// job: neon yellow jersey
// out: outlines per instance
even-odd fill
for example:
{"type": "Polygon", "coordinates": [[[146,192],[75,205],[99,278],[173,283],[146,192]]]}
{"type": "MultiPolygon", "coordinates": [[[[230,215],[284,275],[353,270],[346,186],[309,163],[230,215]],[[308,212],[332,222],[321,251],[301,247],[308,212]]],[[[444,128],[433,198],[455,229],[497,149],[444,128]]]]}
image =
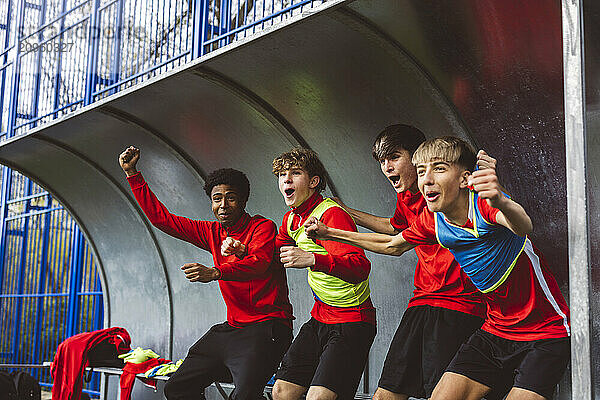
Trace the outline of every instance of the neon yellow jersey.
{"type": "MultiPolygon", "coordinates": [[[[336,277],[320,272],[312,271],[310,267],[308,269],[308,282],[316,298],[326,304],[337,307],[352,307],[360,305],[369,298],[370,294],[369,280],[367,279],[357,284],[350,283],[336,277]]],[[[303,250],[324,255],[328,254],[325,248],[317,244],[306,235],[304,227],[302,225],[297,229],[292,231],[292,214],[287,218],[287,231],[289,236],[295,241],[297,246],[303,250]]],[[[338,207],[343,210],[336,202],[326,197],[323,201],[316,206],[309,216],[313,216],[320,219],[327,210],[333,207],[338,207]]]]}

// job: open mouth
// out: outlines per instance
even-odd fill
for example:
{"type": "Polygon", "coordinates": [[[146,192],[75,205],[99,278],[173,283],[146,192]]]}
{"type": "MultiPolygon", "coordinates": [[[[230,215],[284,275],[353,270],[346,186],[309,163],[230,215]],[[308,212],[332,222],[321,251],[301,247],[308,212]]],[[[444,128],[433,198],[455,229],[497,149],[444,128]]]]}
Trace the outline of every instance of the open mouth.
{"type": "Polygon", "coordinates": [[[284,192],[287,197],[291,197],[295,191],[295,189],[291,188],[287,188],[289,189],[285,189],[284,192]]]}
{"type": "Polygon", "coordinates": [[[391,175],[393,176],[388,176],[388,178],[392,183],[395,187],[397,185],[400,179],[401,178],[397,175],[391,175]]]}
{"type": "Polygon", "coordinates": [[[440,194],[441,193],[437,192],[431,191],[432,192],[427,192],[425,195],[426,200],[430,202],[434,202],[435,201],[439,198],[440,194]]]}

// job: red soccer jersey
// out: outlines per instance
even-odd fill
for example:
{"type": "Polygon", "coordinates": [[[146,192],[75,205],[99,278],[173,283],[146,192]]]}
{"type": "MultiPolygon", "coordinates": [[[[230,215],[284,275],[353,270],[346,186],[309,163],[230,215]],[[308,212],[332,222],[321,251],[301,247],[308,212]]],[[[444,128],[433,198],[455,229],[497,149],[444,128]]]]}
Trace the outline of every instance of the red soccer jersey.
{"type": "MultiPolygon", "coordinates": [[[[461,269],[454,256],[446,249],[437,244],[433,245],[421,245],[415,248],[418,259],[414,275],[414,283],[415,289],[412,297],[409,301],[408,307],[422,305],[427,305],[449,309],[481,317],[485,317],[485,304],[479,292],[461,269]]],[[[407,190],[397,194],[397,202],[394,215],[390,220],[391,225],[400,232],[408,228],[427,205],[420,191],[414,194],[407,190]]]]}
{"type": "MultiPolygon", "coordinates": [[[[316,240],[316,244],[322,246],[328,253],[327,255],[315,254],[315,266],[310,268],[314,271],[322,272],[334,276],[350,283],[358,283],[367,279],[370,272],[370,262],[366,257],[363,250],[357,247],[342,243],[331,241],[324,241],[316,240]]],[[[310,314],[318,321],[328,324],[365,321],[376,325],[375,309],[370,298],[358,306],[352,307],[337,307],[326,304],[316,299],[310,314]]],[[[295,242],[288,234],[287,230],[288,218],[292,218],[292,230],[298,229],[305,221],[317,205],[323,201],[321,194],[315,193],[301,205],[285,214],[275,243],[278,249],[282,246],[296,246],[295,242]]],[[[322,215],[321,221],[328,226],[349,231],[357,231],[356,226],[350,215],[340,208],[332,207],[322,215]]]]}
{"type": "Polygon", "coordinates": [[[273,258],[275,247],[276,226],[273,222],[258,215],[252,217],[245,212],[234,226],[224,229],[219,222],[194,220],[172,214],[167,209],[155,196],[140,173],[127,178],[136,199],[152,224],[167,234],[191,243],[212,253],[214,265],[222,273],[218,283],[227,307],[227,322],[233,326],[240,327],[278,317],[291,326],[292,308],[288,298],[288,290],[286,273],[279,262],[273,258]],[[246,247],[246,255],[240,259],[233,255],[226,257],[221,255],[221,244],[227,236],[240,240],[246,247]]]}
{"type": "MultiPolygon", "coordinates": [[[[569,310],[553,276],[546,266],[546,262],[540,253],[527,238],[525,246],[508,278],[497,289],[482,295],[487,305],[487,314],[482,329],[492,334],[506,339],[518,341],[527,341],[566,337],[570,335],[569,320],[569,310]]],[[[417,219],[402,234],[405,240],[416,245],[437,243],[435,227],[434,214],[426,208],[417,219]]],[[[489,206],[485,200],[478,199],[478,206],[484,219],[489,222],[496,224],[496,216],[499,210],[489,206]]],[[[463,227],[473,229],[472,221],[468,221],[463,227]]]]}

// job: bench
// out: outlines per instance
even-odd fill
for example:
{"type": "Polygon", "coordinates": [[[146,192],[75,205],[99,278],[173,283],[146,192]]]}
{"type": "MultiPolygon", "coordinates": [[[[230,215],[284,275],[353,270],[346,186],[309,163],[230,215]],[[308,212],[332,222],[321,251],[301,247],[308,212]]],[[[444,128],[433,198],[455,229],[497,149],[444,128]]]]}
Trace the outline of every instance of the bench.
{"type": "MultiPolygon", "coordinates": [[[[119,376],[123,374],[123,370],[121,368],[107,367],[95,367],[91,368],[87,368],[85,369],[100,373],[106,376],[112,375],[115,376],[119,376]]],[[[229,397],[224,388],[228,388],[229,385],[233,389],[233,385],[224,384],[219,382],[215,382],[211,385],[214,385],[221,396],[225,400],[229,397]]],[[[167,381],[169,378],[169,376],[155,376],[151,378],[160,381],[167,381]]],[[[141,373],[136,375],[136,377],[145,378],[144,374],[141,373]]],[[[120,398],[120,393],[118,393],[117,397],[120,398]]],[[[268,400],[272,400],[270,396],[268,400]]]]}
{"type": "MultiPolygon", "coordinates": [[[[123,374],[123,370],[121,368],[107,367],[87,367],[85,371],[92,372],[98,372],[105,376],[119,376],[123,374]]],[[[0,364],[0,368],[12,368],[25,369],[34,368],[41,369],[50,368],[51,362],[44,362],[41,364],[0,364]]],[[[211,386],[215,387],[224,400],[228,400],[229,396],[225,389],[233,390],[234,388],[233,384],[214,382],[211,386]]],[[[272,386],[266,386],[264,392],[267,396],[269,400],[272,400],[271,391],[272,393],[272,386]]],[[[158,381],[166,381],[170,378],[167,376],[156,376],[152,378],[158,381]]],[[[140,373],[135,375],[140,378],[145,378],[144,374],[140,373]]],[[[120,388],[118,388],[117,398],[120,398],[120,388]]]]}
{"type": "MultiPolygon", "coordinates": [[[[119,376],[123,374],[123,370],[121,368],[107,367],[88,367],[85,371],[98,372],[105,376],[119,376]]],[[[45,362],[41,364],[0,364],[0,368],[18,368],[22,369],[37,368],[49,368],[51,363],[49,362],[45,362]]],[[[210,386],[214,386],[224,400],[228,400],[229,396],[225,389],[230,390],[234,390],[234,385],[230,383],[215,382],[210,386]]],[[[366,400],[372,398],[372,394],[368,393],[355,393],[355,400],[366,400]]],[[[264,393],[269,400],[273,400],[272,395],[272,385],[266,385],[264,389],[264,393]]],[[[156,376],[152,378],[158,381],[166,381],[170,378],[167,376],[156,376]]],[[[136,377],[145,378],[144,374],[136,374],[136,377]]],[[[117,393],[117,398],[119,398],[121,393],[117,393]]],[[[120,392],[120,388],[117,389],[120,392]]]]}

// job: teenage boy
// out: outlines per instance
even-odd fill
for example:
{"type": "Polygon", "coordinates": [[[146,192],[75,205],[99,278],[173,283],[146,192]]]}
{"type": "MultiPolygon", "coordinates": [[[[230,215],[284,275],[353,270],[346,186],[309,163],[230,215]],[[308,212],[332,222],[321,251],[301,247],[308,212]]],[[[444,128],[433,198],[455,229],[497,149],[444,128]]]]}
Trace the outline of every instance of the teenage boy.
{"type": "Polygon", "coordinates": [[[233,381],[235,388],[231,395],[232,399],[254,400],[262,398],[264,387],[275,371],[292,338],[292,308],[288,298],[288,289],[285,271],[274,256],[275,246],[276,226],[273,222],[258,215],[252,217],[244,210],[249,194],[249,182],[242,172],[232,169],[222,169],[212,172],[207,178],[204,188],[212,203],[212,209],[217,221],[198,221],[171,214],[152,192],[136,167],[141,153],[136,147],[128,147],[118,158],[137,201],[152,224],[169,235],[189,242],[212,253],[214,266],[210,267],[197,263],[186,263],[181,268],[190,282],[209,282],[217,280],[227,308],[227,321],[214,326],[190,348],[184,362],[165,385],[165,396],[170,400],[195,400],[203,397],[204,389],[215,381],[233,381]],[[222,242],[238,241],[237,251],[243,246],[243,253],[236,254],[232,252],[221,254],[222,242]]]}
{"type": "Polygon", "coordinates": [[[487,315],[484,323],[459,350],[434,390],[431,399],[480,399],[501,381],[514,376],[513,385],[507,400],[551,399],[554,389],[563,374],[569,359],[569,310],[554,278],[547,268],[543,257],[526,236],[533,229],[530,218],[521,206],[503,194],[494,169],[472,170],[476,162],[475,153],[467,143],[455,137],[444,137],[427,141],[418,148],[413,157],[413,164],[417,167],[418,185],[427,203],[427,207],[408,229],[395,236],[376,234],[361,234],[328,228],[316,219],[310,219],[305,224],[308,236],[341,240],[380,253],[398,255],[417,245],[437,243],[449,249],[463,269],[480,291],[487,305],[487,315]]]}
{"type": "MultiPolygon", "coordinates": [[[[429,398],[441,376],[461,345],[482,325],[485,312],[485,305],[477,290],[462,270],[450,252],[437,244],[419,246],[415,248],[418,259],[414,274],[414,292],[390,345],[385,361],[374,400],[405,400],[410,397],[429,398]]],[[[411,125],[397,124],[386,127],[376,138],[372,148],[372,157],[380,163],[381,170],[397,193],[396,209],[392,218],[380,217],[348,207],[338,199],[335,200],[348,211],[357,224],[379,233],[394,235],[409,227],[427,205],[418,188],[416,170],[411,161],[414,152],[425,139],[424,133],[411,125]]],[[[495,168],[496,160],[482,153],[480,168],[495,168]]]]}
{"type": "Polygon", "coordinates": [[[326,188],[326,171],[314,150],[294,149],[277,157],[273,162],[273,172],[278,178],[279,189],[287,206],[292,208],[285,215],[277,237],[277,246],[280,250],[280,258],[285,268],[308,268],[308,282],[315,300],[311,313],[311,319],[303,325],[283,359],[273,391],[275,400],[297,400],[308,390],[307,399],[333,400],[354,398],[376,331],[376,320],[375,309],[371,301],[369,283],[370,263],[362,249],[350,245],[334,242],[313,241],[305,235],[303,224],[307,218],[313,217],[344,230],[356,231],[356,227],[350,215],[333,200],[323,198],[320,192],[326,188]]]}

